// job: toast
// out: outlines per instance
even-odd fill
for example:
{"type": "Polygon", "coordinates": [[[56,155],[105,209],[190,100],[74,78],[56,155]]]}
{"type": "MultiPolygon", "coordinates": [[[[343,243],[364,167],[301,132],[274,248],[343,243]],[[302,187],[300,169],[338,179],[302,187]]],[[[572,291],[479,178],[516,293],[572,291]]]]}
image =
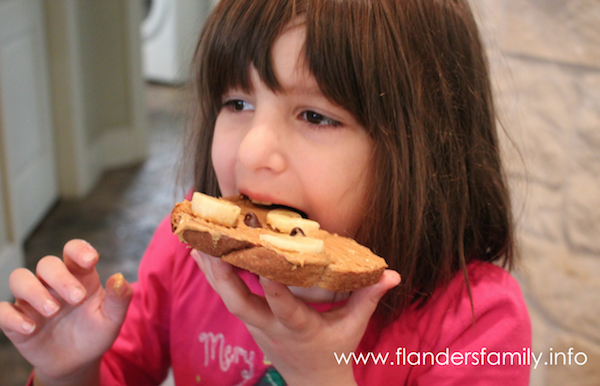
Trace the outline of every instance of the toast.
{"type": "Polygon", "coordinates": [[[172,230],[181,241],[200,251],[222,259],[235,266],[290,286],[310,287],[317,286],[331,291],[347,292],[375,284],[387,267],[385,260],[371,252],[368,248],[351,239],[321,230],[317,222],[302,218],[297,212],[279,208],[275,209],[255,204],[245,197],[215,198],[195,192],[191,201],[185,201],[176,204],[171,215],[172,230]]]}

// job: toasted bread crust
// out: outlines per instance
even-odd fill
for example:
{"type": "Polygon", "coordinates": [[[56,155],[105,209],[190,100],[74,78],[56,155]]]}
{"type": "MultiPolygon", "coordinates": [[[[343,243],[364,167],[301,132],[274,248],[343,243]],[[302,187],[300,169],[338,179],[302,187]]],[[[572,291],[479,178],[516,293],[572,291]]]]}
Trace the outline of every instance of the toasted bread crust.
{"type": "MultiPolygon", "coordinates": [[[[308,258],[300,263],[290,257],[291,253],[261,243],[257,233],[277,233],[269,229],[255,230],[242,225],[239,229],[226,227],[211,223],[195,216],[192,212],[190,202],[185,201],[175,205],[171,217],[172,231],[193,248],[213,256],[220,257],[225,261],[235,266],[290,286],[310,287],[315,285],[328,290],[339,292],[347,292],[375,284],[387,266],[383,259],[373,254],[368,248],[361,246],[352,240],[320,231],[319,237],[325,241],[326,250],[323,256],[302,256],[308,258]],[[349,247],[348,255],[352,255],[351,261],[346,261],[343,248],[327,248],[332,243],[349,247]]],[[[242,208],[242,216],[249,211],[265,211],[246,200],[237,199],[236,203],[242,208]]]]}

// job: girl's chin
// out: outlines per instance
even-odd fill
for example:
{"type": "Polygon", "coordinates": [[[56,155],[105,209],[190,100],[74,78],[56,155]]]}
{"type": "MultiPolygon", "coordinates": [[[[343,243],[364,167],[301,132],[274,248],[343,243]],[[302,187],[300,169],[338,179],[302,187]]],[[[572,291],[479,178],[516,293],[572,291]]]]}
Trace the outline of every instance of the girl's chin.
{"type": "Polygon", "coordinates": [[[345,300],[349,297],[350,293],[334,292],[317,287],[312,287],[306,288],[289,286],[290,291],[297,297],[305,302],[312,303],[331,303],[340,301],[345,300]]]}

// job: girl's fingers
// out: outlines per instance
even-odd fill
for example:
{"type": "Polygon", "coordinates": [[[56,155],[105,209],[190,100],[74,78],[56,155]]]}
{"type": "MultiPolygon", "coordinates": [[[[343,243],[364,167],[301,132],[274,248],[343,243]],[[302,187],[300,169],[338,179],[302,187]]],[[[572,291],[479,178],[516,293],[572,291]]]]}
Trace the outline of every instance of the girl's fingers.
{"type": "Polygon", "coordinates": [[[273,314],[281,324],[291,330],[300,330],[306,327],[309,321],[310,316],[316,312],[311,308],[301,301],[291,292],[287,286],[272,280],[260,276],[260,283],[264,290],[266,300],[273,314]]]}
{"type": "Polygon", "coordinates": [[[207,276],[212,276],[212,281],[213,287],[219,294],[225,305],[229,311],[231,313],[247,324],[259,328],[263,328],[271,322],[272,318],[272,314],[264,298],[256,295],[251,292],[243,280],[240,278],[231,265],[217,258],[203,254],[200,254],[203,260],[204,271],[207,276]]]}
{"type": "MultiPolygon", "coordinates": [[[[219,259],[193,250],[192,255],[207,278],[211,286],[218,292],[229,311],[247,324],[259,328],[264,328],[272,324],[275,319],[288,329],[297,331],[306,327],[312,314],[317,312],[295,297],[286,285],[261,277],[260,282],[265,292],[265,299],[256,295],[252,294],[241,278],[236,274],[231,265],[219,259]]],[[[346,305],[323,314],[331,320],[341,321],[355,330],[365,327],[376,308],[379,301],[386,292],[400,283],[400,276],[396,271],[386,270],[379,281],[375,285],[353,292],[346,305]]]]}
{"type": "Polygon", "coordinates": [[[349,331],[365,328],[368,322],[375,310],[380,300],[387,291],[400,283],[401,279],[399,274],[395,271],[387,269],[383,274],[378,282],[373,285],[353,292],[345,306],[341,307],[330,312],[329,316],[334,318],[341,317],[345,319],[346,327],[349,331]]]}
{"type": "Polygon", "coordinates": [[[101,288],[100,280],[95,267],[99,258],[98,252],[86,241],[78,239],[74,239],[66,243],[63,249],[63,259],[64,263],[68,269],[86,289],[87,293],[92,294],[101,288]]]}
{"type": "Polygon", "coordinates": [[[210,263],[204,261],[208,259],[208,257],[206,254],[198,252],[197,250],[192,250],[191,255],[197,263],[197,264],[207,279],[213,290],[217,291],[212,277],[212,273],[210,269],[210,263]]]}
{"type": "Polygon", "coordinates": [[[21,312],[12,304],[5,302],[0,302],[0,327],[9,338],[12,338],[14,334],[29,335],[35,331],[36,325],[35,321],[21,312]]]}
{"type": "Polygon", "coordinates": [[[47,286],[51,288],[68,303],[74,305],[81,303],[85,298],[87,291],[81,283],[60,259],[54,256],[47,256],[39,261],[36,271],[37,275],[47,286]]]}
{"type": "Polygon", "coordinates": [[[17,301],[23,301],[30,305],[34,310],[45,317],[53,317],[60,309],[60,303],[51,295],[49,291],[32,272],[23,268],[13,271],[9,278],[9,285],[10,289],[17,301]]]}
{"type": "Polygon", "coordinates": [[[118,325],[121,325],[125,319],[126,313],[133,296],[133,290],[130,284],[125,279],[122,274],[118,273],[111,276],[106,283],[106,295],[102,307],[102,311],[104,315],[118,325]]]}
{"type": "Polygon", "coordinates": [[[65,264],[74,275],[83,276],[95,272],[95,266],[98,260],[99,256],[98,252],[87,242],[79,239],[75,239],[66,243],[63,249],[63,259],[65,264]]]}

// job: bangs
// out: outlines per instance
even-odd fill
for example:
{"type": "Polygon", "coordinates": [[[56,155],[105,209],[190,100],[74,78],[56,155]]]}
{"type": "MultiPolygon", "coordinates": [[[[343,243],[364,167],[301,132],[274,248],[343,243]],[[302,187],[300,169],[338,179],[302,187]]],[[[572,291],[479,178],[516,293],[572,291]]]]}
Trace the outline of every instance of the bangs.
{"type": "MultiPolygon", "coordinates": [[[[395,123],[385,121],[385,116],[396,116],[396,114],[384,114],[385,104],[390,101],[389,97],[398,89],[397,80],[399,73],[396,63],[398,55],[394,53],[396,44],[391,37],[390,28],[385,2],[366,0],[341,1],[333,0],[314,0],[306,15],[307,29],[305,56],[310,71],[315,77],[325,96],[353,114],[357,120],[373,136],[375,130],[380,131],[395,125],[395,123]],[[387,94],[386,100],[381,98],[387,94]]],[[[390,105],[390,112],[396,108],[390,105]]]]}
{"type": "Polygon", "coordinates": [[[250,65],[254,66],[265,85],[274,91],[281,91],[281,86],[273,71],[271,53],[274,42],[288,24],[301,18],[306,26],[306,38],[303,58],[310,72],[315,78],[325,96],[351,113],[363,127],[379,125],[368,112],[373,105],[371,98],[377,98],[384,92],[379,83],[372,80],[381,78],[372,74],[377,71],[374,45],[378,39],[363,31],[377,31],[376,24],[381,22],[374,12],[374,4],[366,0],[341,1],[333,0],[266,0],[236,1],[222,0],[208,20],[197,53],[197,86],[205,90],[199,94],[209,98],[213,113],[218,112],[223,94],[233,87],[251,92],[250,65]]]}
{"type": "Polygon", "coordinates": [[[237,1],[221,0],[209,20],[201,38],[201,44],[198,50],[197,58],[200,65],[198,70],[199,79],[198,86],[207,91],[212,102],[220,107],[222,95],[232,88],[239,88],[245,91],[251,91],[250,71],[250,64],[256,68],[261,79],[271,90],[281,90],[279,83],[274,74],[271,61],[271,50],[274,42],[287,23],[294,19],[298,12],[294,1],[253,0],[249,1],[237,1]]]}

